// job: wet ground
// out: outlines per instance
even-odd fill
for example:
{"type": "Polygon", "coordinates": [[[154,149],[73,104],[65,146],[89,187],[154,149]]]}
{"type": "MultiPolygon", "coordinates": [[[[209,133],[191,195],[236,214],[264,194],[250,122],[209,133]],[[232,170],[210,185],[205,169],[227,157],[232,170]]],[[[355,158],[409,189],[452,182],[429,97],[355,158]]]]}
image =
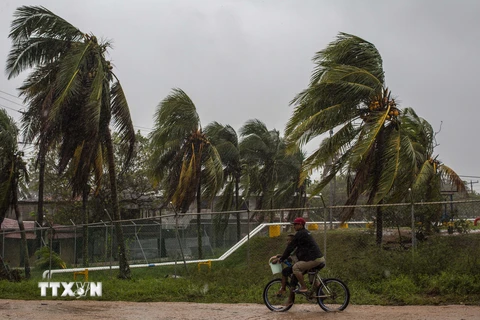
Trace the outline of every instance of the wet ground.
{"type": "Polygon", "coordinates": [[[152,302],[151,303],[91,301],[82,300],[62,301],[47,300],[37,301],[13,300],[0,300],[0,319],[43,319],[47,320],[82,319],[114,319],[118,320],[129,319],[143,320],[152,319],[213,319],[217,320],[230,319],[299,319],[306,320],[310,319],[361,320],[427,320],[431,319],[440,320],[475,320],[480,319],[480,306],[465,306],[461,305],[443,306],[367,306],[350,305],[345,311],[336,313],[327,313],[320,309],[318,305],[310,304],[301,304],[295,305],[286,313],[275,313],[270,311],[262,304],[216,304],[182,303],[152,302]]]}

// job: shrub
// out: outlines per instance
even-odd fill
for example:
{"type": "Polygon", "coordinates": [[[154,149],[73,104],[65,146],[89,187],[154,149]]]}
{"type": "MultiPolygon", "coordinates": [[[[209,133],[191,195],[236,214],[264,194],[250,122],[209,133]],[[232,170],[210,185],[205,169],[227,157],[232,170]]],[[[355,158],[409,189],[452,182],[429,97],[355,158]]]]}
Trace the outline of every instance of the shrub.
{"type": "Polygon", "coordinates": [[[52,269],[56,269],[60,268],[64,269],[66,268],[66,264],[65,263],[60,257],[57,253],[53,252],[50,251],[50,248],[46,247],[42,247],[42,248],[36,251],[35,254],[38,258],[35,263],[36,267],[37,267],[42,270],[46,270],[50,268],[50,257],[51,259],[51,265],[52,269]]]}

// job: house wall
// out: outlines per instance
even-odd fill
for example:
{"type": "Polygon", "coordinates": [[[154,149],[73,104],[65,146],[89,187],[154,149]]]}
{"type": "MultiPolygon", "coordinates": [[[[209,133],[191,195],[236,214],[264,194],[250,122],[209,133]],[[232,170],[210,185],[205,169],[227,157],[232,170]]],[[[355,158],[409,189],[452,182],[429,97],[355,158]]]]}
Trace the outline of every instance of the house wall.
{"type": "MultiPolygon", "coordinates": [[[[23,257],[21,257],[20,247],[21,239],[15,238],[8,238],[2,239],[0,236],[0,253],[3,257],[8,266],[12,268],[23,267],[23,257]]],[[[59,251],[60,258],[68,265],[74,265],[75,245],[75,240],[72,238],[68,238],[66,239],[60,239],[54,240],[54,251],[59,251]]],[[[31,268],[35,266],[36,257],[33,251],[34,240],[27,240],[28,242],[30,259],[29,260],[31,268]]],[[[77,241],[81,241],[81,239],[77,239],[77,241]]],[[[77,251],[77,257],[79,254],[77,251]]]]}

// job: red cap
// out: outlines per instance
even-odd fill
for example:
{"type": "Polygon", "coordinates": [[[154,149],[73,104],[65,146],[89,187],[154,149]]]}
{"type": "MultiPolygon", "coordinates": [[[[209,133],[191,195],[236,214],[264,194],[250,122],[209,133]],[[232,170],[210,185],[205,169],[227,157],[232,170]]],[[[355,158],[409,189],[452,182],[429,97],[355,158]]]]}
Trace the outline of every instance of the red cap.
{"type": "Polygon", "coordinates": [[[305,219],[304,219],[300,217],[296,218],[293,222],[293,224],[300,224],[305,225],[306,223],[305,219]]]}

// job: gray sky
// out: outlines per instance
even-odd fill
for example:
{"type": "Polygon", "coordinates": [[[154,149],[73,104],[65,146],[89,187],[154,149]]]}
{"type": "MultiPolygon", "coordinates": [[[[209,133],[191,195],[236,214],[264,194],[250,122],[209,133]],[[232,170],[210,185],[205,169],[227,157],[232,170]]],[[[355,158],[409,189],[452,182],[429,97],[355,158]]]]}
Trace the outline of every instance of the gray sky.
{"type": "MultiPolygon", "coordinates": [[[[153,126],[153,117],[158,103],[176,87],[183,89],[195,103],[204,127],[213,120],[229,125],[238,130],[247,120],[257,118],[265,122],[269,129],[276,128],[282,132],[292,112],[289,102],[296,94],[307,86],[313,66],[311,59],[316,52],[321,50],[341,32],[354,34],[374,43],[383,57],[387,84],[403,107],[412,107],[438,131],[443,123],[437,137],[439,159],[462,176],[480,176],[477,124],[480,114],[476,93],[480,71],[479,55],[480,1],[468,0],[398,0],[394,1],[376,0],[289,0],[170,0],[85,0],[81,1],[59,0],[0,0],[0,65],[4,71],[10,44],[8,36],[13,13],[21,5],[42,5],[82,30],[113,41],[114,48],[109,52],[128,99],[134,126],[146,135],[153,126]]],[[[4,93],[16,95],[16,89],[27,73],[8,81],[4,73],[0,78],[0,106],[19,110],[23,107],[6,100],[21,101],[4,93]]],[[[11,116],[18,120],[20,113],[7,108],[11,116]]],[[[473,184],[474,189],[480,192],[480,183],[473,184]]],[[[468,181],[476,182],[480,179],[464,177],[468,181]]],[[[312,150],[316,146],[310,145],[306,150],[312,150]]]]}

